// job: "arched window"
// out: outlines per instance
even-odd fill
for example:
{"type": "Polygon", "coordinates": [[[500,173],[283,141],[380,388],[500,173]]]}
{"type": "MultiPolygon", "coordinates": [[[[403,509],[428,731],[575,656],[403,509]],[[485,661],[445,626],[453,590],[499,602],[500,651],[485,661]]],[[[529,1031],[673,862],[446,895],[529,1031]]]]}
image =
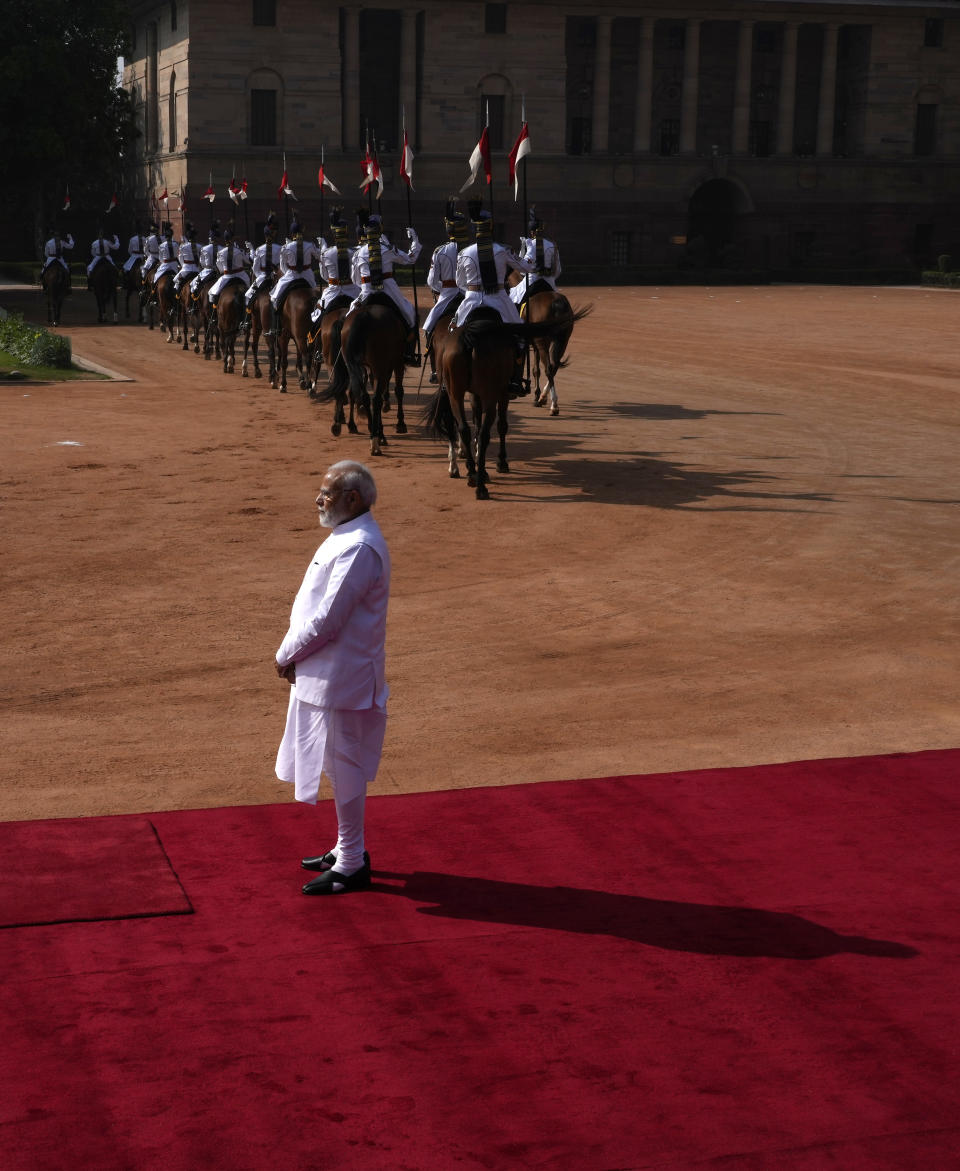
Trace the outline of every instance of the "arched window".
{"type": "Polygon", "coordinates": [[[283,85],[281,77],[273,70],[261,69],[253,72],[247,80],[248,98],[248,141],[251,146],[275,146],[281,141],[283,130],[283,85]]]}
{"type": "Polygon", "coordinates": [[[170,77],[168,97],[168,152],[176,149],[178,140],[177,125],[176,72],[172,71],[170,77]]]}

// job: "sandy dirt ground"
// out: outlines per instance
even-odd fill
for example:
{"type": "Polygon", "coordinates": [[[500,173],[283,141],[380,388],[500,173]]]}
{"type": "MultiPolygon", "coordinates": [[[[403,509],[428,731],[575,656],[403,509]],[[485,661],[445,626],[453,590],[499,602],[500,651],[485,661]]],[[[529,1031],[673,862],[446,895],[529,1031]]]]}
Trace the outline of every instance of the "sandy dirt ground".
{"type": "MultiPolygon", "coordinates": [[[[805,287],[568,289],[572,301],[596,307],[574,333],[556,419],[523,400],[511,411],[510,474],[495,474],[489,503],[446,475],[445,449],[418,428],[396,437],[388,415],[388,453],[371,462],[380,486],[377,515],[391,545],[395,572],[389,626],[390,726],[376,794],[950,747],[960,744],[957,690],[960,368],[956,339],[960,294],[933,290],[805,287]]],[[[298,582],[321,536],[313,500],[325,467],[337,458],[369,459],[365,438],[330,436],[331,409],[223,371],[134,324],[96,326],[91,294],[78,288],[64,312],[74,352],[127,379],[38,385],[0,384],[2,533],[2,820],[274,802],[292,798],[272,774],[287,698],[272,663],[298,582]]],[[[0,304],[42,318],[38,293],[0,288],[0,304]]],[[[406,398],[411,420],[431,391],[410,371],[406,398]]]]}

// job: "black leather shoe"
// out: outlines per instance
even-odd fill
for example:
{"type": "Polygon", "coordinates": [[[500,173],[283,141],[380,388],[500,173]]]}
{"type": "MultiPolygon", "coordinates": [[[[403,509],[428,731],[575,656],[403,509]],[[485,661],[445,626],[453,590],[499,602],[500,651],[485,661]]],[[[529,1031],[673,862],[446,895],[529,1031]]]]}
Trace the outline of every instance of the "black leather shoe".
{"type": "MultiPolygon", "coordinates": [[[[333,852],[329,852],[321,856],[301,859],[301,867],[306,870],[313,871],[327,871],[333,868],[336,862],[336,856],[333,852]]],[[[369,866],[370,860],[369,853],[365,850],[363,854],[363,860],[365,865],[369,866]]]]}
{"type": "Polygon", "coordinates": [[[368,888],[371,884],[371,872],[369,863],[365,863],[358,871],[350,875],[344,875],[334,869],[328,870],[303,886],[302,890],[305,895],[329,895],[349,892],[368,888]]]}

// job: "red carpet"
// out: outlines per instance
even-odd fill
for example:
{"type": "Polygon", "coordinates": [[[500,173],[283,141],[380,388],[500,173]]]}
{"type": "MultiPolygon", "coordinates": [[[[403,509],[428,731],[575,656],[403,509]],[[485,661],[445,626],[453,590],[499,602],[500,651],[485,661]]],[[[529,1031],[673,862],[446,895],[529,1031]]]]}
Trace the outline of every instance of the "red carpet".
{"type": "Polygon", "coordinates": [[[0,929],[4,982],[0,1101],[4,1169],[353,1169],[546,1168],[604,1171],[615,1168],[943,1169],[960,1166],[957,823],[960,750],[909,755],[378,798],[369,801],[369,839],[376,879],[373,891],[324,900],[302,898],[299,857],[330,845],[332,808],[286,805],[0,826],[8,923],[57,918],[58,923],[0,929]]]}

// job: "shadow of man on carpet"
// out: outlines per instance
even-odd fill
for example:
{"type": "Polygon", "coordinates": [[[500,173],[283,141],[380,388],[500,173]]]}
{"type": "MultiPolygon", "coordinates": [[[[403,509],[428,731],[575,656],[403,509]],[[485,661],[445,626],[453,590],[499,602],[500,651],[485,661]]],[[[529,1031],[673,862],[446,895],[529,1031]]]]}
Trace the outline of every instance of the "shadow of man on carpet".
{"type": "Polygon", "coordinates": [[[842,953],[893,959],[911,958],[919,954],[915,949],[895,942],[843,935],[795,914],[751,908],[679,902],[559,886],[545,887],[482,878],[423,872],[406,874],[376,871],[374,887],[424,904],[419,913],[449,918],[596,935],[607,935],[661,949],[711,955],[811,960],[842,953]],[[383,879],[398,880],[402,885],[387,885],[383,879]]]}

